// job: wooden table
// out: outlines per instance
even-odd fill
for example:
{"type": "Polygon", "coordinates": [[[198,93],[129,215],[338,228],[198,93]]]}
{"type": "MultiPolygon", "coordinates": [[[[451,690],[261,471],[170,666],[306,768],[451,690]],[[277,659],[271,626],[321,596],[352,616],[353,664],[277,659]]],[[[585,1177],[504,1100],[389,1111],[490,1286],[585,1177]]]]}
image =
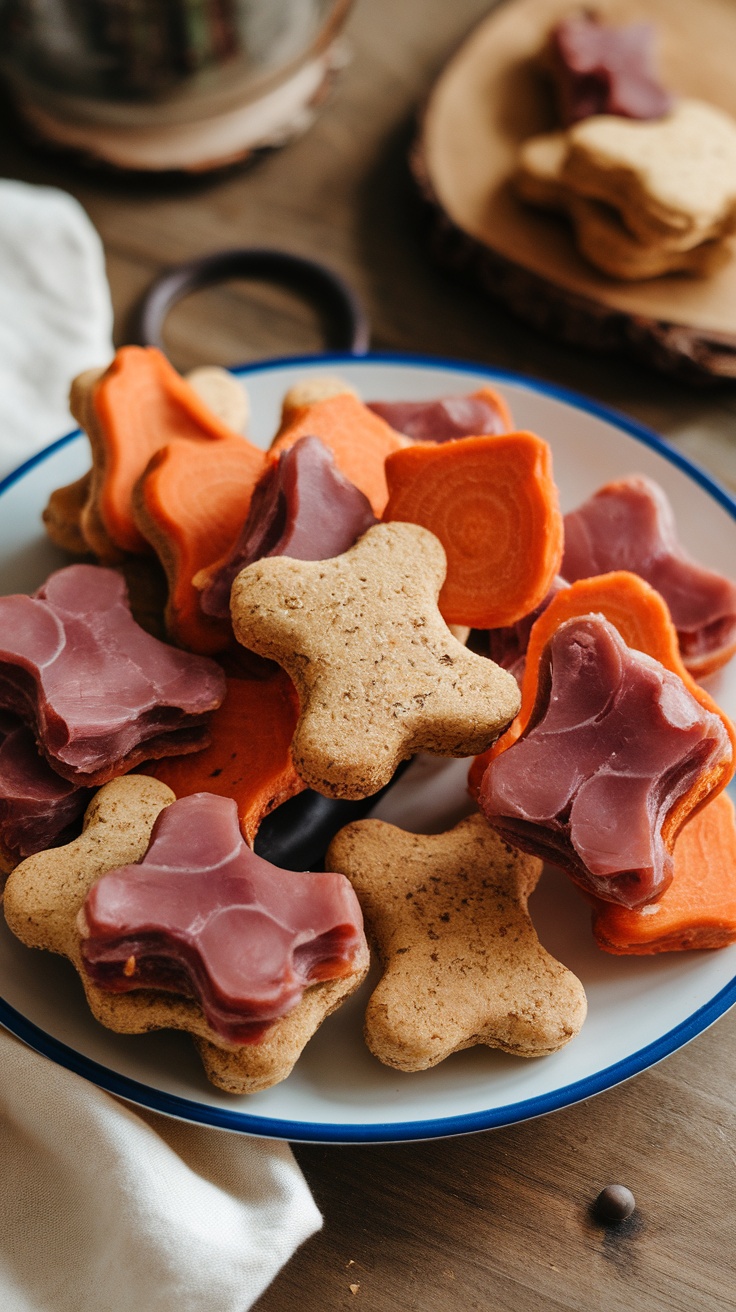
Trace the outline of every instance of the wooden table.
{"type": "MultiPolygon", "coordinates": [[[[732,1212],[736,1188],[735,1013],[654,1070],[585,1104],[509,1129],[438,1142],[378,1147],[296,1146],[296,1153],[325,1217],[324,1229],[299,1252],[257,1304],[258,1312],[332,1312],[344,1308],[378,1312],[470,1312],[544,1312],[566,1308],[586,1312],[723,1312],[736,1307],[732,1212]],[[629,1185],[639,1204],[631,1221],[609,1231],[593,1224],[587,1209],[601,1187],[614,1180],[629,1185]]],[[[429,265],[419,238],[418,217],[405,163],[415,110],[449,51],[488,7],[485,0],[360,0],[348,25],[354,59],[307,136],[244,171],[190,185],[137,184],[93,178],[20,145],[11,127],[0,127],[0,170],[5,175],[62,186],[80,198],[104,238],[121,342],[126,339],[131,308],[154,275],[167,265],[218,248],[250,243],[276,244],[325,259],[354,282],[369,309],[375,347],[465,357],[522,370],[578,389],[654,426],[736,489],[736,390],[695,391],[620,359],[588,356],[545,340],[429,265]]],[[[308,310],[288,295],[252,286],[233,285],[196,296],[171,315],[168,338],[173,359],[180,368],[316,349],[320,336],[308,310]]]]}

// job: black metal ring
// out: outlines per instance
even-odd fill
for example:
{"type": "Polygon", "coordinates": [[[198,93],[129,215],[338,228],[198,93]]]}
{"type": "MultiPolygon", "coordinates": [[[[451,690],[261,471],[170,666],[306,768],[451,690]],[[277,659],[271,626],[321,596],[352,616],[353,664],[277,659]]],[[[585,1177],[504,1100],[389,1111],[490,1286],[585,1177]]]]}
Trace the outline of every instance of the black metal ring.
{"type": "Polygon", "coordinates": [[[162,332],[166,317],[175,304],[193,292],[240,276],[278,284],[302,294],[320,313],[328,348],[346,351],[358,356],[366,354],[369,346],[369,324],[359,298],[344,280],[320,262],[279,250],[266,248],[240,248],[216,252],[176,266],[156,279],[146,294],[139,310],[137,339],[140,344],[164,350],[162,332]]]}

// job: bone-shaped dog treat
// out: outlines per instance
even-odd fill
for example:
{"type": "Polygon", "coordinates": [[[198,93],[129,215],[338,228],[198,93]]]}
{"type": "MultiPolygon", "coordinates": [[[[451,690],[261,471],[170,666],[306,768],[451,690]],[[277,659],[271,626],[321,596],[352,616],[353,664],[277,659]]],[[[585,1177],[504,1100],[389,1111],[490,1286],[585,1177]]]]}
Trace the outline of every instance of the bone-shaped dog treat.
{"type": "Polygon", "coordinates": [[[70,845],[33,856],[16,867],[6,885],[4,908],[9,927],[26,945],[67,955],[78,971],[91,1009],[97,1020],[115,1032],[134,1034],[164,1028],[184,1030],[192,1034],[211,1082],[228,1091],[243,1094],[269,1087],[287,1076],[304,1046],[323,1020],[362,980],[369,962],[365,944],[358,951],[350,974],[312,984],[292,1012],[275,1021],[259,1043],[233,1044],[224,1039],[207,1024],[201,1005],[189,997],[145,987],[130,993],[111,993],[91,981],[84,967],[78,917],[90,890],[106,872],[140,862],[147,849],[154,824],[162,810],[175,801],[170,789],[158,781],[142,775],[119,778],[100,789],[87,811],[83,835],[70,845]]]}
{"type": "Polygon", "coordinates": [[[326,863],[347,875],[357,894],[385,971],[368,1004],[364,1032],[370,1050],[385,1064],[407,1072],[427,1069],[458,1050],[484,1044],[525,1058],[546,1055],[559,1049],[579,1031],[586,1014],[586,998],[579,980],[541,947],[527,911],[527,900],[541,875],[541,862],[518,852],[497,837],[477,813],[445,833],[428,836],[408,833],[378,820],[359,821],[343,828],[330,845],[326,863]]]}
{"type": "Polygon", "coordinates": [[[396,522],[372,527],[349,552],[322,563],[270,558],[251,564],[233,583],[231,606],[235,635],[243,645],[280,663],[290,674],[298,690],[302,712],[291,748],[296,768],[307,784],[327,796],[354,798],[370,796],[390,780],[400,761],[419,749],[446,756],[464,756],[480,750],[474,743],[491,744],[518,710],[519,694],[514,678],[493,663],[468,651],[453,637],[437,609],[437,598],[445,575],[445,553],[434,535],[415,524],[396,522]]]}

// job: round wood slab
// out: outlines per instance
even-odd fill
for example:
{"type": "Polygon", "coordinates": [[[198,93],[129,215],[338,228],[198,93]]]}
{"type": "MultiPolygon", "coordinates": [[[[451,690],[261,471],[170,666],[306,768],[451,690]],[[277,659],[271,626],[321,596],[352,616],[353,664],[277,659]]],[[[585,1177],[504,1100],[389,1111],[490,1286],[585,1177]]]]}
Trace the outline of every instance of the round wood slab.
{"type": "MultiPolygon", "coordinates": [[[[665,370],[693,380],[736,378],[736,254],[718,273],[706,278],[671,275],[636,283],[619,282],[596,271],[577,252],[568,220],[529,207],[515,197],[509,181],[520,144],[529,136],[558,126],[549,83],[537,60],[553,23],[575,8],[568,0],[505,0],[476,28],[443,70],[430,95],[412,154],[412,170],[431,212],[431,246],[439,261],[472,278],[481,288],[539,328],[568,341],[598,350],[626,350],[665,370]]],[[[675,93],[708,100],[736,116],[736,79],[733,74],[733,52],[736,48],[736,4],[728,0],[595,0],[595,11],[614,24],[646,19],[656,25],[659,68],[663,84],[675,93]]]]}

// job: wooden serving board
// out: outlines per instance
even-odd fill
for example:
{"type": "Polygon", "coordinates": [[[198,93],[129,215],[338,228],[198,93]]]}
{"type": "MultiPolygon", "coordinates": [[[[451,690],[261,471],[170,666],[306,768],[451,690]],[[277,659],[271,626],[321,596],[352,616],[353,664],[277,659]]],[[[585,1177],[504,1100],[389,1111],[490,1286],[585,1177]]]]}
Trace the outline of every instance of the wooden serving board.
{"type": "MultiPolygon", "coordinates": [[[[412,170],[431,212],[431,245],[437,259],[472,278],[481,288],[542,329],[571,342],[601,350],[626,350],[665,370],[693,379],[736,378],[736,246],[730,263],[709,278],[670,275],[637,283],[621,283],[596,271],[577,253],[567,219],[530,208],[514,196],[510,182],[519,145],[529,136],[558,126],[550,85],[537,59],[552,25],[576,8],[570,0],[505,0],[476,27],[443,70],[428,99],[412,154],[412,170]]],[[[593,6],[603,19],[617,24],[645,19],[657,28],[659,67],[663,83],[676,94],[708,100],[736,116],[736,80],[732,67],[736,44],[736,4],[729,0],[597,0],[593,6]]]]}

